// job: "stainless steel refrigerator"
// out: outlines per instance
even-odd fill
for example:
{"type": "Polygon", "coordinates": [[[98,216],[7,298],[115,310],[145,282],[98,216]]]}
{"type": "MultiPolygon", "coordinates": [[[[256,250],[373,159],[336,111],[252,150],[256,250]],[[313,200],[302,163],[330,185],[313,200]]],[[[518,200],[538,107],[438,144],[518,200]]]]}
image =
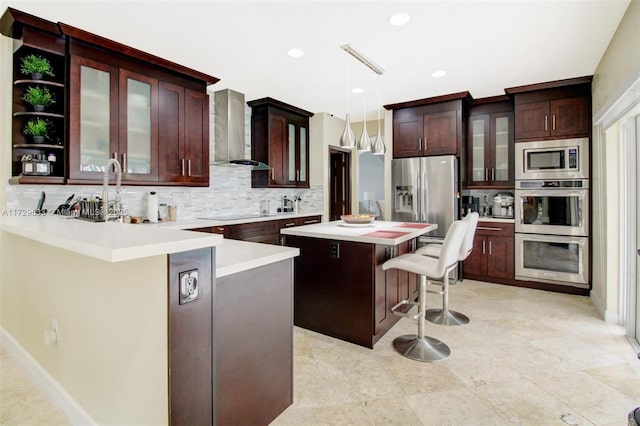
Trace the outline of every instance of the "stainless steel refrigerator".
{"type": "Polygon", "coordinates": [[[434,223],[438,225],[437,230],[428,234],[429,239],[443,238],[452,222],[458,218],[459,198],[458,161],[455,156],[438,156],[434,157],[418,157],[392,160],[392,221],[434,223]]]}

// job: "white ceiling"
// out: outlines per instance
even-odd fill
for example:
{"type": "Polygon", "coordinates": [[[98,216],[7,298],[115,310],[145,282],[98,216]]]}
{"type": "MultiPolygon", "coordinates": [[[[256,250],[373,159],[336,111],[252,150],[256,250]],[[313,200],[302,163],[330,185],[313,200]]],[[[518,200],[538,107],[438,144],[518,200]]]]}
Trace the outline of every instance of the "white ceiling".
{"type": "MultiPolygon", "coordinates": [[[[269,96],[313,112],[328,112],[343,117],[347,108],[347,85],[364,87],[369,120],[375,118],[378,105],[401,102],[468,90],[476,98],[503,94],[503,88],[593,74],[628,5],[630,0],[524,1],[254,1],[9,1],[3,4],[54,21],[72,25],[220,78],[220,82],[210,87],[212,91],[229,88],[245,93],[247,100],[269,96]],[[339,48],[348,42],[384,69],[385,73],[380,77],[339,48]],[[404,27],[393,27],[386,21],[395,12],[407,12],[412,20],[404,27]],[[287,51],[293,47],[303,48],[305,55],[298,59],[287,57],[287,51]],[[448,75],[439,79],[430,76],[437,69],[447,69],[448,75]]],[[[363,95],[350,94],[351,120],[362,120],[363,95]]]]}

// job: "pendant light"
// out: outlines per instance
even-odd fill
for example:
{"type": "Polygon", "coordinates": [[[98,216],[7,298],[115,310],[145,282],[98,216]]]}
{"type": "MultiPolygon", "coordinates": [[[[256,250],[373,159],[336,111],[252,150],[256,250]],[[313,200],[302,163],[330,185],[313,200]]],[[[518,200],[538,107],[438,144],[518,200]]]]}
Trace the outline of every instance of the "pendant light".
{"type": "Polygon", "coordinates": [[[358,142],[357,148],[359,152],[371,151],[371,141],[367,132],[366,125],[366,92],[363,92],[363,128],[361,136],[358,142]]]}
{"type": "Polygon", "coordinates": [[[347,97],[346,103],[347,107],[345,121],[345,128],[340,138],[340,146],[346,148],[354,148],[356,144],[355,136],[351,127],[349,113],[349,87],[350,83],[349,74],[349,64],[347,67],[347,91],[346,89],[347,97]]]}
{"type": "Polygon", "coordinates": [[[380,93],[378,90],[378,99],[377,122],[377,134],[374,139],[372,143],[372,151],[373,155],[384,155],[386,151],[386,147],[385,147],[381,132],[380,121],[380,93]]]}

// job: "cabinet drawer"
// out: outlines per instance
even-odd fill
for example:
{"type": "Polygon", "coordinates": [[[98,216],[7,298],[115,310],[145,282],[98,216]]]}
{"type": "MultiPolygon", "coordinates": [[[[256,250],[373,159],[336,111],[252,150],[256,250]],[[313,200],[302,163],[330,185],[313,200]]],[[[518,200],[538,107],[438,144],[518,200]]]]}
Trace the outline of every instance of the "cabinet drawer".
{"type": "Polygon", "coordinates": [[[476,235],[497,236],[514,236],[514,223],[508,223],[485,222],[479,221],[476,230],[476,235]]]}
{"type": "Polygon", "coordinates": [[[238,239],[247,240],[255,238],[257,236],[269,234],[277,234],[279,229],[278,229],[276,221],[268,221],[262,222],[248,223],[228,226],[228,237],[232,239],[238,239]]]}
{"type": "Polygon", "coordinates": [[[310,216],[308,217],[301,217],[296,219],[296,225],[299,226],[313,224],[322,222],[321,221],[321,216],[310,216]]]}

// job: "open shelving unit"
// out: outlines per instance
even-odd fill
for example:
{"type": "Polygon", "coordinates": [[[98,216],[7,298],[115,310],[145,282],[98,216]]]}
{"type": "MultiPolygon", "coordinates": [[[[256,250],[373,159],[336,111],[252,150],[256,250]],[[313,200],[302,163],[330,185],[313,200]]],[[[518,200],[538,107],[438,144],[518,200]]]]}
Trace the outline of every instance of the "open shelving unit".
{"type": "Polygon", "coordinates": [[[15,40],[13,57],[12,124],[12,161],[11,166],[12,170],[10,183],[47,184],[65,184],[66,168],[66,150],[67,132],[66,107],[67,103],[66,78],[67,78],[65,41],[56,24],[9,8],[0,21],[1,33],[15,40]],[[31,53],[46,58],[52,65],[54,76],[43,76],[43,79],[34,79],[21,72],[22,59],[31,53]],[[34,111],[31,105],[21,99],[29,87],[45,87],[54,95],[55,103],[41,111],[34,111]],[[24,134],[24,129],[27,123],[34,118],[42,118],[51,122],[51,131],[42,143],[34,143],[32,137],[24,134]],[[43,156],[50,165],[48,175],[23,175],[23,157],[43,156]]]}

